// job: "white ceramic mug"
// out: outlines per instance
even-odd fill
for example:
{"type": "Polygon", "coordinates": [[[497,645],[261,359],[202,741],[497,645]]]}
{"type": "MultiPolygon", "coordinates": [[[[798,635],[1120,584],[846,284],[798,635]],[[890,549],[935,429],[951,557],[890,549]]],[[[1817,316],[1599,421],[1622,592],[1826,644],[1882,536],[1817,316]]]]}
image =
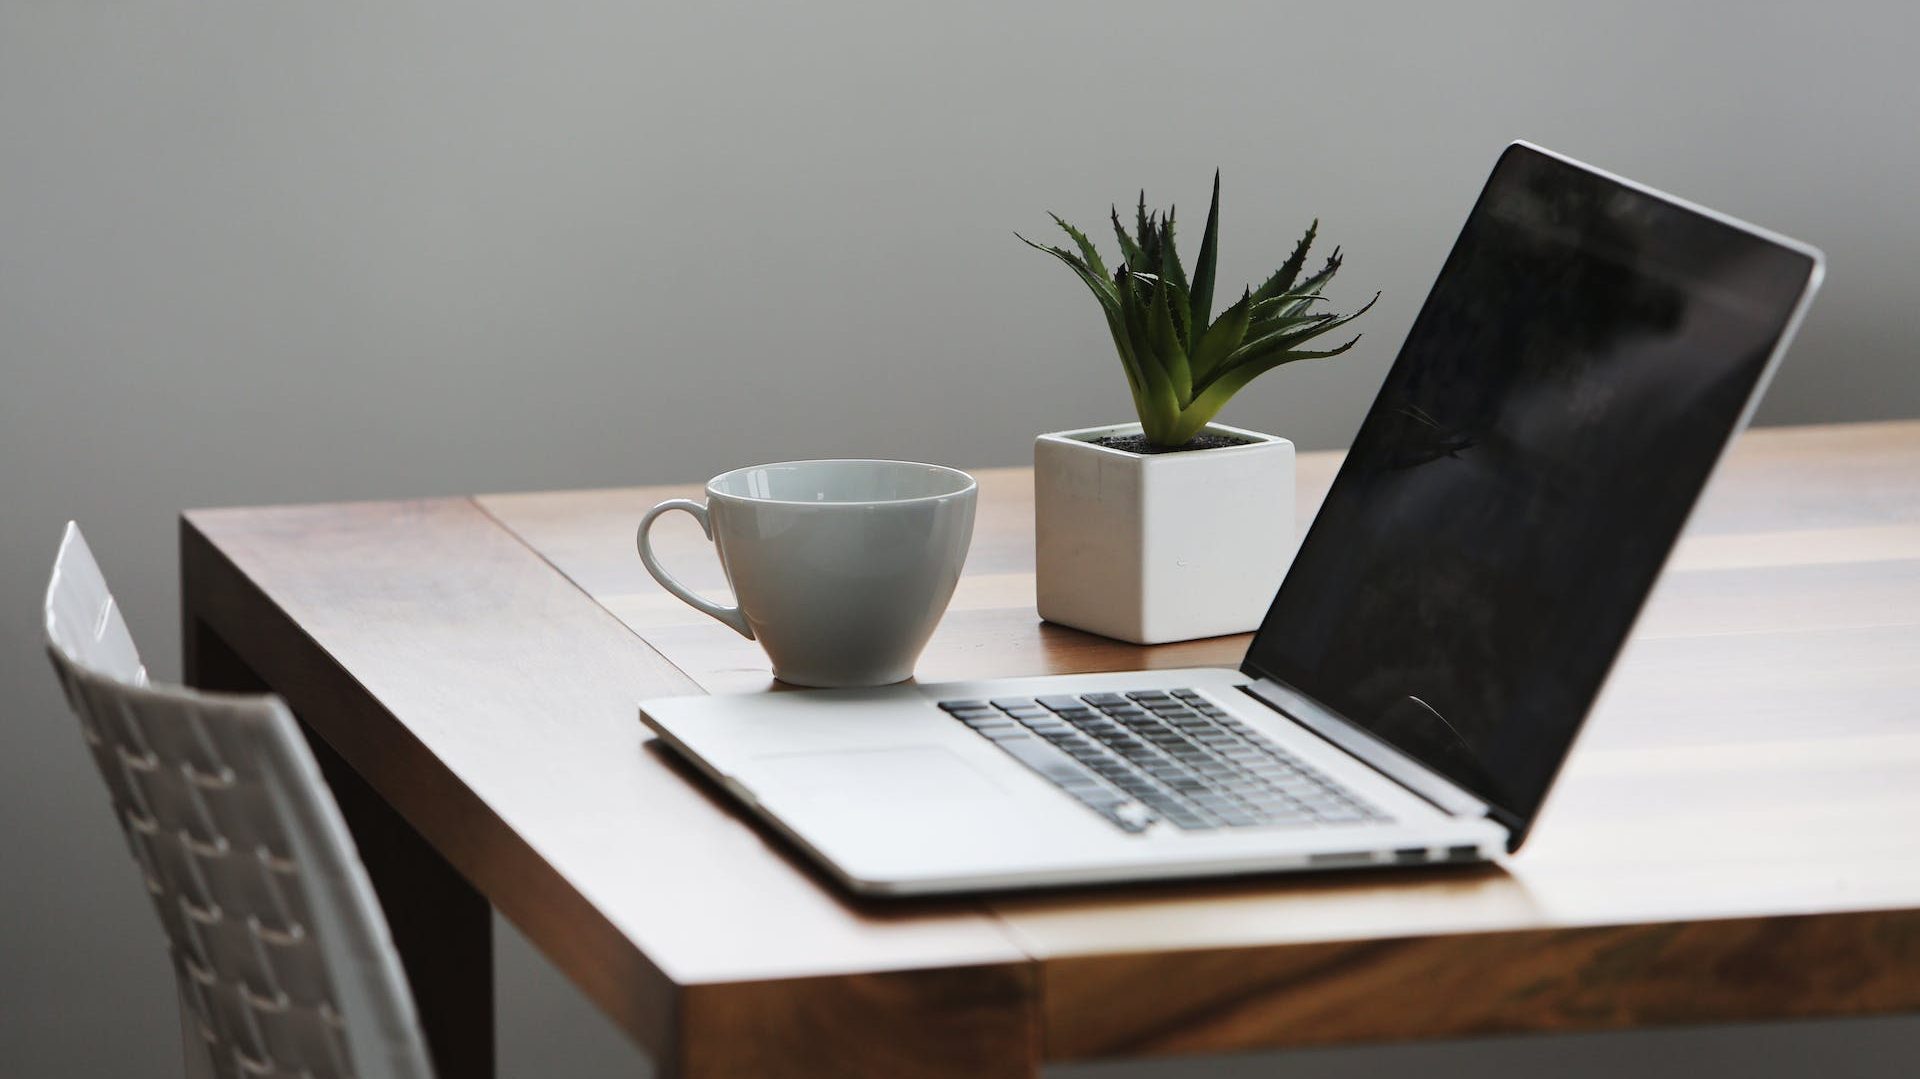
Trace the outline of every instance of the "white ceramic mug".
{"type": "Polygon", "coordinates": [[[971,541],[977,486],[967,473],[935,465],[879,460],[818,460],[752,466],[720,474],[706,485],[707,504],[677,498],[655,505],[639,522],[638,553],[649,572],[670,593],[764,646],[779,680],[809,687],[879,686],[907,679],[952,596],[971,541]],[[658,563],[648,539],[653,520],[673,509],[692,514],[715,545],[738,606],[718,605],[691,592],[658,563]]]}

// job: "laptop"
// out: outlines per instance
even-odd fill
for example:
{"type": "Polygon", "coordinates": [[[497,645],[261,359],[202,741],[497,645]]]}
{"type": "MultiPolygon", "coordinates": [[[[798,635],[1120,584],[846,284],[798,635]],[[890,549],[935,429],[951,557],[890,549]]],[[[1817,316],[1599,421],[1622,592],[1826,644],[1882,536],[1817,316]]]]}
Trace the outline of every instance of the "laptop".
{"type": "Polygon", "coordinates": [[[646,700],[641,717],[666,743],[856,893],[909,895],[1324,869],[1478,862],[1519,849],[1709,475],[1755,405],[1819,285],[1820,251],[1520,141],[1501,153],[1239,668],[1170,670],[646,700]]]}

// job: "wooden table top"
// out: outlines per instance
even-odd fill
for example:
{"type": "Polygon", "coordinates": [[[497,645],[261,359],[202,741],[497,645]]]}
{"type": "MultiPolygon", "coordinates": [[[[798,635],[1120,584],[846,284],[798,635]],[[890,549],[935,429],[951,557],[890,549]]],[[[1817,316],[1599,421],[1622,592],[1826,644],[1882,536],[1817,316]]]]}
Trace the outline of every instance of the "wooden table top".
{"type": "MultiPolygon", "coordinates": [[[[298,632],[282,647],[264,634],[249,659],[465,876],[645,1046],[681,1045],[695,1029],[798,1028],[889,1008],[946,1022],[954,1044],[1064,1059],[1503,1032],[1876,1012],[1920,1008],[1920,422],[1763,430],[1743,435],[1708,492],[1525,850],[1494,868],[1319,875],[934,901],[861,901],[843,894],[653,747],[633,707],[648,695],[769,689],[768,664],[754,645],[661,592],[634,556],[633,527],[646,507],[699,485],[483,496],[429,501],[193,511],[182,524],[188,587],[208,620],[252,628],[277,619],[298,632]]],[[[1245,636],[1141,648],[1038,622],[1034,613],[1031,474],[982,470],[978,525],[966,575],[918,670],[922,679],[1239,664],[1245,636]]],[[[693,586],[725,594],[718,563],[695,525],[673,516],[654,530],[661,559],[693,586]]],[[[1322,452],[1299,457],[1299,521],[1309,521],[1340,459],[1322,452]]]]}

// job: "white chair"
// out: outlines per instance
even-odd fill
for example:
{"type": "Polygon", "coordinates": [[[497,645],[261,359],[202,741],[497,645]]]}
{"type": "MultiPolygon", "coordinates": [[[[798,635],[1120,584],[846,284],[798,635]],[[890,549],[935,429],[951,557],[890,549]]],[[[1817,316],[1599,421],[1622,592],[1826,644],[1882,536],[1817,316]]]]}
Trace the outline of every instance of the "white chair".
{"type": "Polygon", "coordinates": [[[78,526],[68,524],[45,598],[45,627],[48,650],[169,940],[179,990],[188,1076],[430,1079],[432,1072],[409,991],[388,928],[342,818],[288,709],[278,697],[217,695],[150,683],[124,622],[78,526]]]}

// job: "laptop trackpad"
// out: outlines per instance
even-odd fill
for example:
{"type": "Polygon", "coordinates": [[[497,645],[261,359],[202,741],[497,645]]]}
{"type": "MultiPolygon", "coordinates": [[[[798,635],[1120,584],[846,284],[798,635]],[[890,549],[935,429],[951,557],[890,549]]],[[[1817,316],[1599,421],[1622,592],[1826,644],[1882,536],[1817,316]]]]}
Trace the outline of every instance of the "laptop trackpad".
{"type": "Polygon", "coordinates": [[[938,746],[911,746],[868,750],[775,754],[751,758],[738,776],[762,801],[862,803],[871,809],[896,808],[902,805],[964,801],[990,805],[1006,792],[954,752],[938,746]]]}

